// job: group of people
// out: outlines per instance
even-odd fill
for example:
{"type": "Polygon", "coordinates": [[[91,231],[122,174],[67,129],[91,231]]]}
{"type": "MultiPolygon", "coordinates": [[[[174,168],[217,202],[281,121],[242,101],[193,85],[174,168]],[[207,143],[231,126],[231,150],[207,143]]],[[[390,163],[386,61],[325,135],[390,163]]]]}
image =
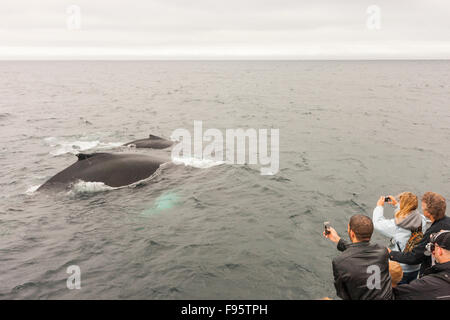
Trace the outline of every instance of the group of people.
{"type": "Polygon", "coordinates": [[[337,249],[342,253],[332,261],[334,280],[337,296],[346,300],[387,299],[410,300],[428,300],[432,299],[445,300],[450,300],[450,217],[445,215],[446,207],[446,200],[442,195],[432,192],[426,192],[421,199],[421,207],[423,215],[419,213],[418,208],[419,202],[417,196],[410,192],[404,192],[396,196],[380,197],[374,210],[372,219],[367,216],[358,214],[351,217],[346,229],[351,243],[345,241],[339,236],[334,228],[330,227],[324,233],[325,237],[337,244],[337,249]],[[374,230],[389,238],[391,243],[386,247],[370,242],[374,230]],[[389,219],[384,216],[384,207],[387,203],[395,207],[394,218],[389,219]]]}

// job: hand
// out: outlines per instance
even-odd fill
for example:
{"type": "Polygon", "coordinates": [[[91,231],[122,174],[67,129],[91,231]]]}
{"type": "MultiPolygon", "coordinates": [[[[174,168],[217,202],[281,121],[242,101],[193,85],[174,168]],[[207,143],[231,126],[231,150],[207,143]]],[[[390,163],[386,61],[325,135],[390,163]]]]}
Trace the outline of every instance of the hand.
{"type": "Polygon", "coordinates": [[[330,240],[335,243],[338,243],[341,238],[338,235],[335,229],[331,227],[328,228],[329,233],[327,234],[325,234],[325,230],[323,233],[324,237],[328,238],[330,240]]]}
{"type": "Polygon", "coordinates": [[[397,204],[397,202],[394,196],[390,195],[388,197],[390,198],[390,202],[388,202],[394,206],[398,205],[397,204]]]}
{"type": "Polygon", "coordinates": [[[389,254],[390,254],[392,250],[388,248],[387,249],[389,254]]]}
{"type": "Polygon", "coordinates": [[[385,201],[385,197],[383,196],[381,196],[378,201],[377,204],[377,206],[382,206],[383,208],[385,201]]]}

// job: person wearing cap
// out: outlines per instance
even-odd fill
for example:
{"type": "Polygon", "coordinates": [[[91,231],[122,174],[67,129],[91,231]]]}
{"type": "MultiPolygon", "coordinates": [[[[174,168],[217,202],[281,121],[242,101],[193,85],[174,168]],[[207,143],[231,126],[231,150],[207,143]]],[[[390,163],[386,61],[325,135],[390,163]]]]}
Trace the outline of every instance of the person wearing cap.
{"type": "Polygon", "coordinates": [[[430,241],[430,234],[439,232],[441,230],[450,230],[450,217],[445,215],[446,207],[446,200],[442,195],[432,192],[426,192],[422,198],[421,205],[424,216],[432,222],[431,226],[425,232],[422,240],[414,247],[412,251],[408,252],[392,251],[388,248],[390,259],[408,265],[414,265],[421,264],[419,274],[419,278],[424,276],[425,270],[431,266],[431,257],[425,255],[425,247],[430,241]]]}
{"type": "Polygon", "coordinates": [[[450,300],[450,230],[442,230],[439,232],[431,235],[429,244],[427,244],[427,251],[432,257],[435,263],[434,265],[426,270],[424,276],[419,279],[415,280],[408,284],[399,285],[393,288],[395,299],[400,300],[450,300]]]}

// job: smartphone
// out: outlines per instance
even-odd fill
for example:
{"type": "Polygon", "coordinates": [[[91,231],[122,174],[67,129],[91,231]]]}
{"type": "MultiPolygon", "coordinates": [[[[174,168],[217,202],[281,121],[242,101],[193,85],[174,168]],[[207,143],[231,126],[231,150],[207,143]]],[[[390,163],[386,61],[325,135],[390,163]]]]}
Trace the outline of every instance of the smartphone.
{"type": "Polygon", "coordinates": [[[390,202],[391,201],[390,197],[386,196],[385,197],[385,202],[390,202]]]}
{"type": "Polygon", "coordinates": [[[328,235],[330,233],[329,228],[331,226],[329,221],[325,221],[327,222],[324,222],[324,227],[325,235],[328,235]]]}

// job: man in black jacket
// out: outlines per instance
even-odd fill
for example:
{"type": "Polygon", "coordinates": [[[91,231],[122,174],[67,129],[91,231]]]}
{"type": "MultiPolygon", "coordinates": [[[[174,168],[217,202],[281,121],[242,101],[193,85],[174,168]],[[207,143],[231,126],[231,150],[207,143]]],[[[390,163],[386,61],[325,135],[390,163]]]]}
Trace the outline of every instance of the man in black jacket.
{"type": "Polygon", "coordinates": [[[404,300],[450,300],[450,231],[446,230],[432,235],[431,240],[431,251],[436,263],[435,265],[425,270],[424,275],[422,278],[415,280],[408,284],[400,285],[394,288],[395,299],[404,300]]]}
{"type": "Polygon", "coordinates": [[[423,238],[411,252],[389,251],[390,259],[402,263],[412,265],[421,264],[419,275],[419,278],[423,276],[426,269],[428,269],[431,265],[431,257],[425,255],[425,247],[430,241],[430,234],[439,232],[441,230],[450,230],[450,218],[445,215],[446,207],[446,200],[442,195],[432,192],[426,192],[422,198],[422,211],[425,216],[432,221],[432,225],[430,227],[425,233],[423,238]]]}
{"type": "Polygon", "coordinates": [[[345,300],[363,300],[384,299],[389,300],[393,298],[391,279],[389,272],[389,265],[388,252],[386,248],[369,242],[374,229],[372,221],[369,217],[362,215],[353,215],[350,220],[347,231],[352,243],[348,244],[340,238],[334,229],[329,226],[327,235],[324,231],[324,236],[337,244],[337,249],[344,252],[332,261],[333,268],[334,280],[337,295],[345,300]]]}

